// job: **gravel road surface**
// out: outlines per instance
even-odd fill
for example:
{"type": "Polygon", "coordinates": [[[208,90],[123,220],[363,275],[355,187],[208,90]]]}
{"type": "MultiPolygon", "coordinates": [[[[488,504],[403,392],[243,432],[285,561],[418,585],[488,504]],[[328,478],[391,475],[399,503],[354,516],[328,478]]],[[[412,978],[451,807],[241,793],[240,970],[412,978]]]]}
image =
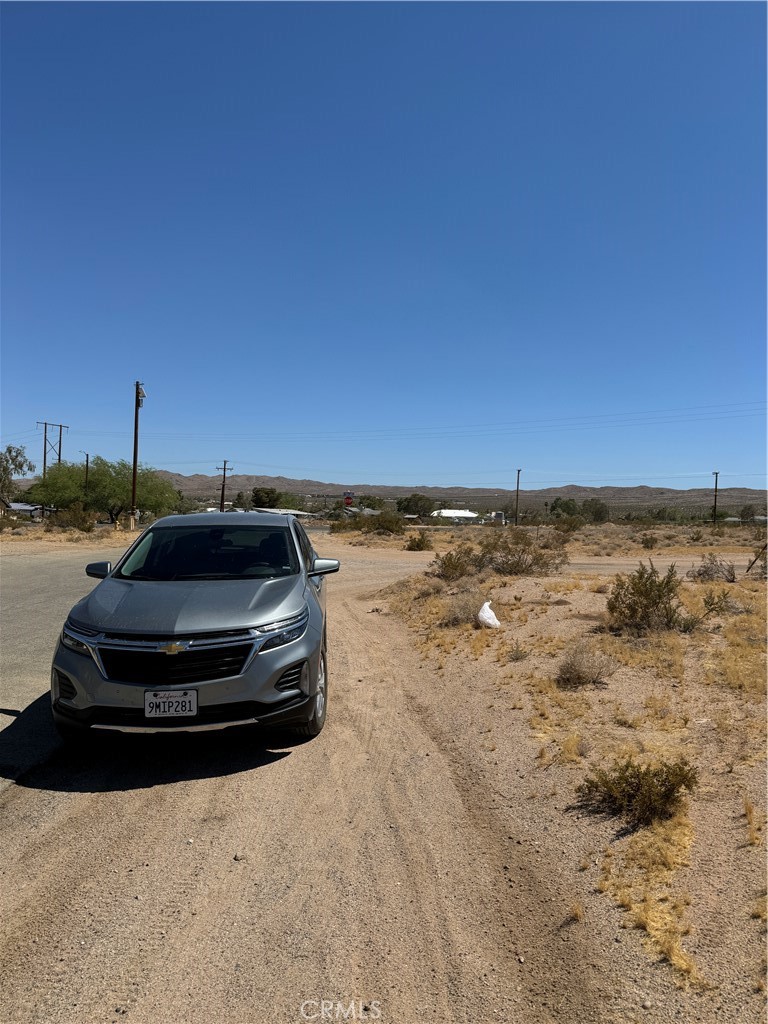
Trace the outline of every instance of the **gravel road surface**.
{"type": "MultiPolygon", "coordinates": [[[[2,704],[0,749],[0,961],[3,1024],[102,1024],[124,1020],[139,1024],[280,1024],[323,1019],[381,1020],[395,1024],[571,1021],[575,1024],[662,1019],[641,1002],[651,964],[640,954],[588,930],[563,927],[562,903],[569,896],[556,835],[540,845],[525,822],[531,811],[497,811],[497,799],[463,743],[451,741],[455,706],[468,696],[440,679],[414,652],[409,634],[394,618],[376,613],[376,591],[430,561],[431,554],[357,549],[343,553],[342,570],[329,584],[330,699],[328,724],[319,738],[303,743],[246,731],[205,736],[113,739],[93,754],[69,754],[60,747],[47,718],[47,675],[55,637],[70,606],[92,586],[81,567],[111,552],[63,551],[4,554],[2,704]]],[[[321,554],[333,555],[333,538],[321,538],[321,554]]]]}

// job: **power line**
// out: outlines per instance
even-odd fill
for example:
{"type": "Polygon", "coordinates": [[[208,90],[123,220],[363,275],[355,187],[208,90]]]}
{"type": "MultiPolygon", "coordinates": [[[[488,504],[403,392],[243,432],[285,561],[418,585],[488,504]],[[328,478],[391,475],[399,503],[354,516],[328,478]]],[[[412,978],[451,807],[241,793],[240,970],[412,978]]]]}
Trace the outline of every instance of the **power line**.
{"type": "MultiPolygon", "coordinates": [[[[381,441],[473,437],[503,434],[549,433],[564,430],[592,430],[606,427],[655,426],[689,422],[714,422],[723,420],[748,418],[764,414],[765,402],[752,402],[724,405],[681,407],[677,409],[612,413],[596,415],[548,418],[479,424],[454,425],[369,428],[354,431],[348,430],[318,432],[314,430],[289,433],[283,431],[273,434],[261,432],[257,435],[234,433],[222,435],[157,432],[145,435],[154,440],[199,439],[213,441],[239,441],[243,442],[273,440],[288,444],[324,441],[377,440],[381,441]]],[[[96,433],[102,436],[125,436],[125,431],[81,430],[80,434],[96,433]]]]}
{"type": "Polygon", "coordinates": [[[47,469],[47,459],[49,450],[56,455],[57,463],[61,463],[62,433],[64,429],[69,430],[67,425],[55,423],[49,423],[46,421],[37,421],[37,426],[44,426],[43,445],[43,471],[42,478],[45,480],[47,469]],[[48,427],[58,427],[58,441],[48,441],[48,427]]]}

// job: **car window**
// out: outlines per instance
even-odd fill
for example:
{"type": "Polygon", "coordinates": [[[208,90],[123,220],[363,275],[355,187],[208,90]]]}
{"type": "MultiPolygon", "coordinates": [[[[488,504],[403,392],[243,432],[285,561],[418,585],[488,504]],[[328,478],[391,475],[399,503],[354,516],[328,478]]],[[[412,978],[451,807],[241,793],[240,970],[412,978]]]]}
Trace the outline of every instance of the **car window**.
{"type": "Polygon", "coordinates": [[[134,550],[117,567],[114,577],[126,579],[163,580],[274,578],[296,574],[300,570],[295,547],[287,527],[198,525],[154,528],[149,531],[134,550]]]}
{"type": "Polygon", "coordinates": [[[304,561],[308,572],[311,570],[315,554],[310,541],[302,527],[296,521],[294,525],[304,561]]]}

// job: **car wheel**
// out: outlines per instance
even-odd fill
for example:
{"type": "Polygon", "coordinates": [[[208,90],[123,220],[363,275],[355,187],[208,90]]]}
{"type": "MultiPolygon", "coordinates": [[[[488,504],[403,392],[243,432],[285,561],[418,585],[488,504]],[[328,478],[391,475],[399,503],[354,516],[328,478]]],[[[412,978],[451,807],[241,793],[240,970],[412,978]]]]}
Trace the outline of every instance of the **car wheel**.
{"type": "Polygon", "coordinates": [[[307,722],[295,727],[294,732],[298,735],[310,737],[317,736],[322,730],[326,719],[327,707],[328,678],[326,653],[323,648],[320,655],[317,686],[317,690],[312,702],[312,711],[311,716],[307,722]]]}

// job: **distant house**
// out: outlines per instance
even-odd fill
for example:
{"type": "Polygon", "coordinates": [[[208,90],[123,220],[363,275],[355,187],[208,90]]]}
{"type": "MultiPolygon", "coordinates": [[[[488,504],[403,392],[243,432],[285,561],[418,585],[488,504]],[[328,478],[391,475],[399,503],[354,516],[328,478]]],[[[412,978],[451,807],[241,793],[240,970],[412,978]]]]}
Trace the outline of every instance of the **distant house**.
{"type": "MultiPolygon", "coordinates": [[[[31,504],[23,502],[9,502],[2,500],[2,513],[12,518],[17,518],[37,519],[42,517],[42,506],[38,504],[31,504]]],[[[52,512],[56,511],[55,509],[46,507],[46,512],[52,512]]]]}
{"type": "Polygon", "coordinates": [[[341,510],[343,515],[352,518],[359,516],[364,517],[378,516],[381,514],[381,510],[377,510],[354,506],[343,506],[341,510]]]}
{"type": "Polygon", "coordinates": [[[255,508],[251,511],[291,515],[296,517],[313,518],[317,518],[317,514],[295,509],[283,508],[255,508]]]}
{"type": "Polygon", "coordinates": [[[479,518],[478,514],[466,509],[440,509],[433,511],[430,515],[434,518],[441,518],[453,520],[464,520],[469,521],[479,518]]]}

